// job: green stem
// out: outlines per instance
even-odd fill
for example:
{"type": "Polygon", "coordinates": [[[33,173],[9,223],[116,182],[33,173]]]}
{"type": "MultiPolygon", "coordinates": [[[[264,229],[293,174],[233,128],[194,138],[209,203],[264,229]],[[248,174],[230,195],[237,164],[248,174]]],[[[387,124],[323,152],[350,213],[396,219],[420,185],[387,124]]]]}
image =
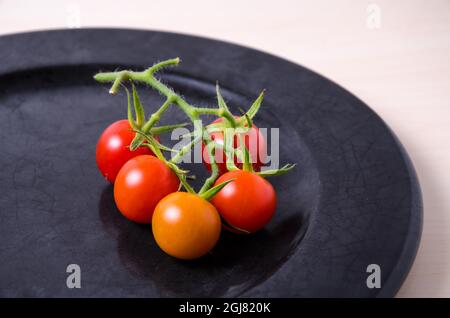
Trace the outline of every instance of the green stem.
{"type": "Polygon", "coordinates": [[[226,127],[223,134],[224,138],[224,149],[226,160],[226,166],[229,171],[239,170],[235,164],[234,159],[235,158],[234,153],[234,128],[230,128],[226,127]]]}
{"type": "Polygon", "coordinates": [[[143,123],[144,125],[145,116],[144,109],[141,103],[136,89],[134,83],[132,83],[133,100],[135,115],[136,113],[136,122],[138,127],[142,127],[143,123]]]}
{"type": "Polygon", "coordinates": [[[221,94],[219,85],[220,84],[216,83],[216,92],[219,108],[221,112],[219,116],[225,118],[231,126],[231,127],[235,128],[237,124],[236,120],[230,111],[226,103],[221,94]]]}
{"type": "Polygon", "coordinates": [[[155,64],[146,70],[147,73],[153,74],[160,70],[161,69],[166,68],[164,67],[174,66],[178,65],[180,62],[181,61],[179,57],[176,57],[176,58],[165,60],[155,64]]]}
{"type": "MultiPolygon", "coordinates": [[[[170,125],[166,125],[162,126],[154,127],[150,129],[150,133],[153,135],[160,135],[164,133],[171,132],[176,129],[179,128],[185,127],[189,125],[189,123],[185,123],[187,122],[183,123],[170,125]]],[[[148,131],[147,132],[148,134],[148,131]]]]}
{"type": "Polygon", "coordinates": [[[208,191],[214,184],[218,176],[219,172],[219,170],[217,164],[215,160],[215,144],[212,140],[210,136],[206,132],[205,137],[205,142],[209,157],[210,158],[211,174],[205,181],[202,187],[199,192],[199,194],[202,194],[208,191]]]}
{"type": "MultiPolygon", "coordinates": [[[[168,97],[166,100],[158,110],[151,115],[149,120],[144,124],[142,128],[142,133],[147,134],[152,128],[160,119],[162,115],[172,103],[172,97],[168,97]]],[[[143,139],[141,135],[136,135],[130,145],[130,149],[133,151],[137,149],[140,145],[142,143],[143,139]]]]}
{"type": "Polygon", "coordinates": [[[151,115],[149,120],[144,124],[143,129],[142,129],[144,133],[148,133],[153,126],[160,120],[162,115],[168,108],[173,102],[173,98],[172,97],[168,97],[158,110],[151,115]]]}
{"type": "Polygon", "coordinates": [[[242,153],[243,153],[243,170],[249,172],[254,172],[253,167],[250,156],[249,152],[245,144],[244,136],[241,133],[239,136],[239,141],[242,153]]]}
{"type": "Polygon", "coordinates": [[[170,161],[171,162],[177,164],[178,164],[183,157],[192,149],[195,145],[196,144],[202,140],[201,136],[197,136],[197,137],[193,139],[190,143],[182,147],[175,156],[174,155],[170,161]]]}
{"type": "Polygon", "coordinates": [[[187,178],[186,173],[188,173],[184,171],[180,171],[180,170],[176,164],[169,162],[167,162],[168,166],[172,169],[179,179],[182,185],[186,190],[187,192],[191,193],[195,193],[195,191],[189,184],[186,179],[187,178]]]}
{"type": "Polygon", "coordinates": [[[128,89],[124,84],[123,87],[125,90],[127,97],[127,118],[130,125],[132,129],[138,129],[140,128],[134,118],[131,106],[131,101],[130,94],[128,89]]]}

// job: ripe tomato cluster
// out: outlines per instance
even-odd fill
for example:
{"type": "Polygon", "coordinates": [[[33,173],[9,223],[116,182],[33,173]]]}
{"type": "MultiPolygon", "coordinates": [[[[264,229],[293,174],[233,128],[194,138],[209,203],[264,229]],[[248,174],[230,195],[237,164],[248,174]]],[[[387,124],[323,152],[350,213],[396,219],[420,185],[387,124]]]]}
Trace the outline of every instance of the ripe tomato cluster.
{"type": "Polygon", "coordinates": [[[142,72],[125,71],[109,73],[99,73],[94,77],[101,82],[114,82],[111,93],[115,93],[124,80],[132,82],[133,93],[134,119],[129,91],[125,86],[128,98],[128,120],[119,120],[105,129],[98,141],[96,151],[96,159],[98,167],[103,176],[114,185],[114,198],[117,208],[127,219],[138,223],[151,224],[153,235],[159,247],[168,254],[174,257],[187,260],[202,257],[213,249],[219,239],[222,228],[241,234],[253,233],[263,228],[271,220],[276,208],[276,192],[266,177],[283,174],[292,169],[294,165],[288,165],[276,170],[260,171],[264,158],[266,144],[263,136],[252,121],[262,102],[262,93],[246,113],[239,118],[231,114],[217,87],[218,108],[199,108],[191,105],[154,77],[154,73],[162,67],[178,64],[179,60],[175,59],[161,62],[142,72]],[[203,114],[217,115],[219,118],[200,131],[200,137],[180,150],[171,149],[161,144],[158,135],[185,124],[154,127],[168,106],[174,104],[184,111],[193,122],[198,121],[203,114]],[[179,167],[179,159],[194,147],[197,142],[202,142],[204,152],[203,163],[212,174],[197,193],[189,184],[186,171],[179,167]],[[151,86],[167,97],[166,102],[145,121],[144,111],[132,81],[141,81],[151,86]],[[176,153],[170,161],[165,158],[162,151],[168,151],[176,153]],[[253,148],[250,142],[255,142],[253,148]]]}

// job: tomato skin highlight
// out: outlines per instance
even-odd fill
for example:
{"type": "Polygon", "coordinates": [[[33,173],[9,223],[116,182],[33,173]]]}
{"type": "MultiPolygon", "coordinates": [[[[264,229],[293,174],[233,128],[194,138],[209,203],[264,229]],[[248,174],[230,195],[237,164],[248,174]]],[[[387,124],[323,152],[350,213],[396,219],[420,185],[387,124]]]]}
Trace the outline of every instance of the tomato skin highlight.
{"type": "Polygon", "coordinates": [[[195,194],[183,192],[175,192],[162,199],[155,208],[152,221],[152,229],[155,240],[161,249],[168,254],[179,259],[189,260],[201,257],[208,253],[216,244],[220,236],[221,230],[221,222],[220,217],[215,207],[209,202],[195,194]]]}
{"type": "Polygon", "coordinates": [[[130,159],[120,170],[114,184],[114,197],[116,205],[120,212],[127,218],[132,221],[139,223],[151,223],[153,212],[156,206],[160,200],[169,194],[178,190],[180,182],[175,173],[161,160],[151,155],[142,155],[130,159]]]}
{"type": "MultiPolygon", "coordinates": [[[[253,124],[249,132],[248,132],[243,135],[244,143],[250,154],[254,171],[260,171],[261,167],[263,166],[267,151],[266,146],[265,138],[256,125],[253,124]]],[[[219,169],[219,176],[229,171],[226,166],[226,156],[223,149],[215,149],[215,160],[219,169]]],[[[223,132],[214,132],[210,134],[212,140],[221,145],[224,145],[224,136],[223,132]]],[[[211,171],[210,159],[208,153],[204,144],[202,143],[203,162],[207,169],[211,171]]],[[[234,140],[234,147],[236,148],[240,146],[239,137],[235,135],[234,140]]],[[[238,162],[238,159],[235,155],[234,161],[237,167],[242,168],[242,162],[238,162]]],[[[210,124],[214,124],[223,121],[223,118],[218,118],[210,124]]]]}
{"type": "Polygon", "coordinates": [[[114,183],[114,182],[119,171],[128,160],[140,155],[153,155],[152,151],[146,147],[141,147],[132,152],[128,147],[134,138],[135,134],[132,130],[128,120],[120,120],[113,123],[104,130],[97,143],[96,150],[96,159],[97,165],[101,173],[109,182],[114,183]]]}
{"type": "Polygon", "coordinates": [[[276,193],[273,187],[268,181],[254,173],[239,170],[227,172],[227,173],[218,178],[215,184],[219,184],[229,180],[235,179],[228,184],[212,198],[211,203],[215,206],[222,217],[230,226],[253,233],[263,228],[271,220],[276,208],[276,193]]]}

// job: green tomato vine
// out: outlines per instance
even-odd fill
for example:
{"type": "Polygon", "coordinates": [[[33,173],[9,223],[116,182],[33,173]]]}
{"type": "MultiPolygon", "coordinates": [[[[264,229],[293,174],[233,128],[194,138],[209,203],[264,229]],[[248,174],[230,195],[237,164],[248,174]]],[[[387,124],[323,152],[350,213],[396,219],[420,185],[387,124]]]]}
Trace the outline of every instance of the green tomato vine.
{"type": "MultiPolygon", "coordinates": [[[[130,146],[130,150],[135,150],[139,147],[149,147],[157,157],[168,165],[179,178],[181,184],[187,192],[196,193],[188,182],[189,177],[189,171],[181,169],[178,164],[185,155],[190,152],[197,143],[203,142],[207,150],[211,167],[211,174],[204,182],[198,194],[208,200],[224,187],[228,182],[212,187],[219,175],[219,170],[215,158],[216,148],[223,148],[226,160],[226,166],[229,171],[238,170],[234,160],[235,155],[243,161],[243,169],[247,171],[253,171],[249,153],[243,141],[243,136],[253,125],[252,121],[260,108],[266,91],[263,90],[247,111],[239,117],[235,117],[231,112],[220,92],[219,84],[216,84],[217,108],[198,107],[191,104],[154,76],[156,73],[164,68],[178,65],[180,61],[179,57],[157,63],[143,71],[138,72],[127,70],[112,72],[103,72],[95,75],[94,79],[101,83],[113,83],[108,93],[115,95],[122,86],[126,91],[128,104],[127,114],[130,125],[136,134],[130,146]],[[163,145],[154,137],[160,134],[187,125],[187,123],[155,127],[167,110],[172,105],[176,106],[185,113],[194,126],[194,130],[190,134],[193,140],[178,151],[163,145]],[[146,120],[144,109],[139,97],[134,83],[146,84],[164,96],[165,100],[159,108],[146,120]],[[212,115],[223,119],[221,122],[204,126],[201,120],[201,115],[212,115]],[[210,133],[220,131],[224,134],[224,145],[220,145],[211,139],[210,133]],[[241,149],[234,149],[233,142],[236,135],[240,140],[241,149]],[[163,152],[175,153],[170,160],[166,159],[163,152]],[[132,91],[131,95],[125,84],[131,82],[132,91]]],[[[263,177],[274,176],[284,174],[294,168],[295,164],[287,164],[279,169],[265,170],[257,173],[263,177]]]]}

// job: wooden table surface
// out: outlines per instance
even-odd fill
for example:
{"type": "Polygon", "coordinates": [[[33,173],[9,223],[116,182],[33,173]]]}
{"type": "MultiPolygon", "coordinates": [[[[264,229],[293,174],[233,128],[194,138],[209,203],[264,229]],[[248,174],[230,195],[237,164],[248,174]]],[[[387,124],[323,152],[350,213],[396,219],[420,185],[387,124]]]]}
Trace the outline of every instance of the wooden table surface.
{"type": "Polygon", "coordinates": [[[366,1],[360,0],[316,1],[268,1],[264,0],[236,1],[184,1],[180,0],[124,1],[48,1],[0,0],[0,34],[53,28],[110,26],[166,30],[212,37],[246,45],[272,53],[303,65],[332,79],[352,92],[373,108],[396,133],[409,153],[418,173],[422,188],[425,207],[423,236],[417,257],[411,272],[397,297],[450,297],[450,62],[450,1],[446,0],[389,0],[366,1]]]}

